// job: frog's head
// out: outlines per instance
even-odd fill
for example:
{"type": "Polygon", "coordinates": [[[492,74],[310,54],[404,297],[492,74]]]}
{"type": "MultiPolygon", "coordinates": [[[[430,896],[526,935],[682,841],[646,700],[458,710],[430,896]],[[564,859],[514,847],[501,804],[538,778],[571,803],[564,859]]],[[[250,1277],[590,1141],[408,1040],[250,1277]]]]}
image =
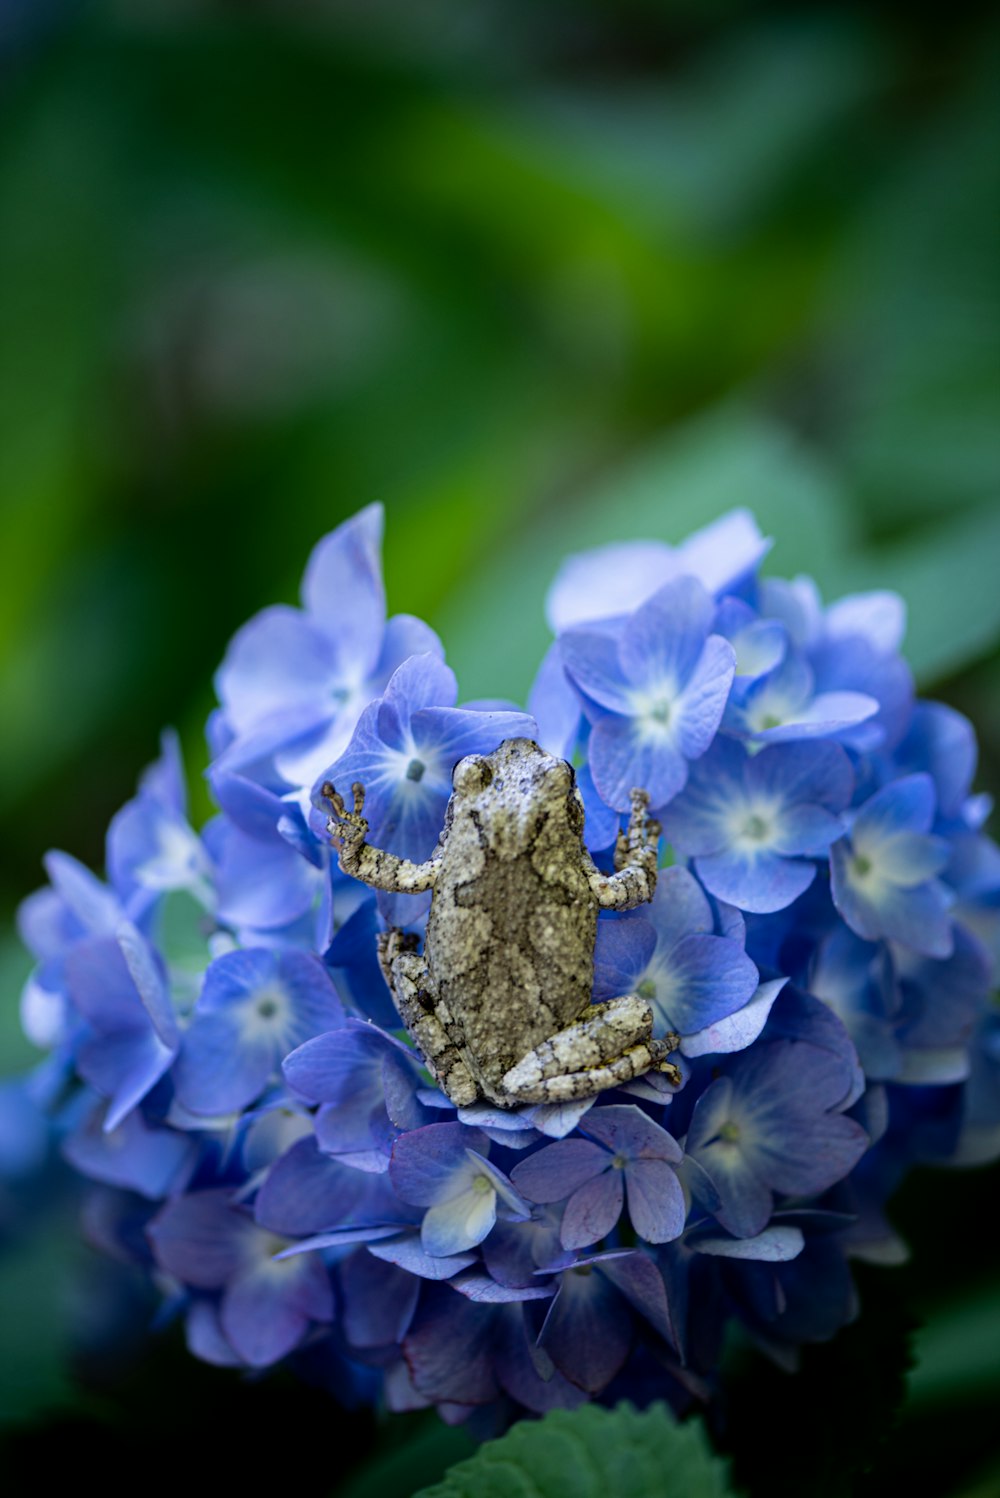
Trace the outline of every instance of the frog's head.
{"type": "Polygon", "coordinates": [[[476,809],[481,825],[489,825],[497,851],[509,856],[526,851],[543,830],[546,837],[582,836],[584,812],[572,765],[565,760],[550,754],[529,738],[505,739],[492,754],[466,756],[455,768],[453,779],[455,808],[476,809]]]}

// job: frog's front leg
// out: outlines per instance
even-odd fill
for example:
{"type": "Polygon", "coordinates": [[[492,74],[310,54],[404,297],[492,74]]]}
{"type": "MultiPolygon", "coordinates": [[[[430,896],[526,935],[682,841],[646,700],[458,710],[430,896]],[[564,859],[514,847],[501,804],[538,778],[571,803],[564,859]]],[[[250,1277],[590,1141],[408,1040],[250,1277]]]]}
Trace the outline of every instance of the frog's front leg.
{"type": "Polygon", "coordinates": [[[322,787],[322,795],[330,804],[332,811],[326,828],[338,845],[340,867],[344,872],[369,885],[387,892],[409,894],[432,890],[439,864],[433,857],[419,865],[372,846],[365,841],[369,826],[363,815],[364,787],[359,783],[353,784],[353,810],[348,810],[343,799],[328,780],[322,787]]]}
{"type": "Polygon", "coordinates": [[[652,1037],[653,1014],[649,1003],[635,995],[627,995],[592,1006],[580,1020],[535,1047],[504,1075],[502,1086],[512,1104],[531,1104],[561,1102],[593,1096],[605,1089],[630,1080],[654,1068],[663,1072],[675,1086],[682,1080],[679,1069],[666,1059],[681,1044],[678,1035],[671,1033],[659,1040],[652,1037]]]}
{"type": "Polygon", "coordinates": [[[630,909],[652,900],[656,885],[660,824],[648,816],[649,793],[637,788],[631,791],[631,813],[627,831],[619,833],[614,856],[615,874],[604,876],[595,866],[589,876],[590,886],[601,907],[622,910],[630,909]]]}
{"type": "Polygon", "coordinates": [[[379,962],[402,1021],[418,1047],[428,1068],[450,1100],[457,1106],[469,1106],[478,1099],[479,1089],[462,1056],[447,1036],[439,1006],[435,1004],[430,976],[424,956],[416,951],[416,938],[395,927],[377,937],[379,962]]]}

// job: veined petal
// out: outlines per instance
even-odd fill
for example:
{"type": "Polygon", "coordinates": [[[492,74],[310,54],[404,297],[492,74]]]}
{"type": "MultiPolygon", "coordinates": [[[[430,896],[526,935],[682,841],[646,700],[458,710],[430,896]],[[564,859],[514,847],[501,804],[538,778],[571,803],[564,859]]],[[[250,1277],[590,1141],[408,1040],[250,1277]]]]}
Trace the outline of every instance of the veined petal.
{"type": "Polygon", "coordinates": [[[379,657],[386,614],[384,589],[381,576],[382,505],[371,504],[322,539],[312,551],[303,578],[301,595],[305,609],[332,645],[338,670],[362,677],[370,675],[379,657]]]}

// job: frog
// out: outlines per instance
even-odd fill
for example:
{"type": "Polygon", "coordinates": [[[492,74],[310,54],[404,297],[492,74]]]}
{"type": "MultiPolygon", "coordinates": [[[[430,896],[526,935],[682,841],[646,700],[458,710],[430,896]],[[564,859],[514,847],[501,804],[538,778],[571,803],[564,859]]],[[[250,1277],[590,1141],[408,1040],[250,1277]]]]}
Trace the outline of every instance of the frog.
{"type": "Polygon", "coordinates": [[[492,753],[467,755],[454,766],[450,799],[437,845],[426,862],[415,863],[369,844],[362,783],[353,783],[350,808],[329,779],[320,788],[330,812],[326,826],[345,873],[381,891],[409,894],[431,893],[422,952],[416,935],[396,926],[378,935],[378,959],[401,1020],[442,1092],[459,1108],[484,1102],[503,1110],[589,1098],[655,1070],[679,1087],[682,1073],[668,1058],[681,1045],[677,1034],[653,1037],[653,1010],[638,993],[592,1002],[595,943],[599,911],[626,911],[651,900],[656,886],[660,826],[649,814],[649,795],[639,787],[631,791],[628,826],[617,835],[611,874],[600,872],[584,842],[585,809],[573,766],[529,738],[505,739],[492,753]]]}

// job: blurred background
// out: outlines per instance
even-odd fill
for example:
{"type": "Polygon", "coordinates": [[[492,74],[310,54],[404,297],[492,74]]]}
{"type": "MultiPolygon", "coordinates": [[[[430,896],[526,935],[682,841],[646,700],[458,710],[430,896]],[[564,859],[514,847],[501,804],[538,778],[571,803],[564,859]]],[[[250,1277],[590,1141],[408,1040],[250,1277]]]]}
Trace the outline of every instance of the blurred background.
{"type": "MultiPolygon", "coordinates": [[[[292,601],[311,545],[373,498],[386,505],[389,609],[423,614],[441,633],[465,697],[525,694],[547,639],[541,606],[560,557],[603,540],[652,535],[674,542],[735,504],[750,506],[776,542],[769,570],[814,573],[827,597],[862,586],[895,586],[909,602],[908,654],[924,691],[968,713],[982,737],[979,789],[1000,791],[1000,130],[995,94],[1000,32],[987,4],[757,3],[752,0],[229,0],[0,0],[0,1076],[34,1059],[18,1031],[16,997],[27,965],[11,925],[16,902],[42,881],[40,854],[57,845],[99,868],[105,827],[172,722],[185,740],[198,822],[210,811],[200,777],[212,675],[235,628],[266,603],[292,601]]],[[[920,1491],[978,1493],[993,1437],[982,1414],[996,1398],[1000,1303],[981,1201],[996,1190],[997,1173],[921,1177],[903,1192],[896,1220],[918,1250],[914,1266],[893,1272],[903,1323],[923,1323],[904,1421],[882,1450],[883,1477],[904,1480],[916,1429],[942,1443],[955,1485],[920,1491]],[[972,1227],[956,1284],[954,1222],[972,1227]]],[[[180,1379],[224,1402],[239,1381],[161,1351],[140,1418],[118,1373],[74,1379],[51,1307],[56,1267],[27,1275],[8,1254],[9,1360],[7,1426],[21,1461],[67,1419],[81,1440],[122,1439],[122,1421],[157,1438],[155,1392],[180,1379]]]]}

